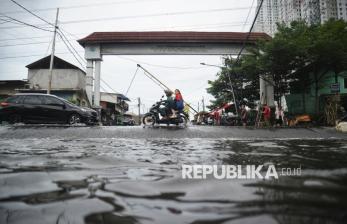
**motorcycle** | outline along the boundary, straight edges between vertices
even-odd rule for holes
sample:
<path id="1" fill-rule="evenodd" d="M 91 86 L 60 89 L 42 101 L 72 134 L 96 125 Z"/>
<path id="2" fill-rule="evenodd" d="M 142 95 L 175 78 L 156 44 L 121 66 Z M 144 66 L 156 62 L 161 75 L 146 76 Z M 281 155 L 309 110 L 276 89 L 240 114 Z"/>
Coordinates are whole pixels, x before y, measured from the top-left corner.
<path id="1" fill-rule="evenodd" d="M 165 114 L 162 112 L 167 109 L 166 108 L 165 101 L 163 100 L 164 96 L 161 96 L 163 97 L 159 101 L 154 104 L 153 104 L 148 113 L 145 114 L 142 120 L 142 122 L 144 125 L 144 127 L 149 126 L 153 126 L 157 124 L 165 124 L 169 126 L 171 124 L 178 126 L 186 127 L 188 122 L 188 117 L 184 112 L 180 112 L 176 114 L 178 116 L 174 117 L 165 117 Z"/>

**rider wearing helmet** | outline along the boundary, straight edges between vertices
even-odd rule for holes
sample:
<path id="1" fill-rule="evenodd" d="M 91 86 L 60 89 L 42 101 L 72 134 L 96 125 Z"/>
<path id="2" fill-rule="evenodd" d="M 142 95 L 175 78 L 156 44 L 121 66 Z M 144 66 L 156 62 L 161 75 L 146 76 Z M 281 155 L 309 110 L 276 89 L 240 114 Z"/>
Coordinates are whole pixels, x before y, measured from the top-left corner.
<path id="1" fill-rule="evenodd" d="M 166 116 L 166 118 L 173 112 L 171 112 L 175 107 L 175 102 L 172 96 L 173 94 L 174 93 L 170 90 L 164 90 L 164 92 L 167 98 L 166 99 L 165 101 L 164 99 L 165 106 L 164 110 L 161 111 L 165 118 Z"/>

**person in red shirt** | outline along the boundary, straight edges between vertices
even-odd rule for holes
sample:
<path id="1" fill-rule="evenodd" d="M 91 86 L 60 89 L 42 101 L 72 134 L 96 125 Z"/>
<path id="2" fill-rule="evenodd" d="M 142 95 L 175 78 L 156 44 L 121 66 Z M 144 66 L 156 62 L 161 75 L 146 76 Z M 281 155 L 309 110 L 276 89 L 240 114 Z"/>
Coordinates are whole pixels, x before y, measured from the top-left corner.
<path id="1" fill-rule="evenodd" d="M 264 104 L 263 109 L 263 115 L 265 124 L 268 128 L 271 124 L 270 123 L 271 112 L 271 108 L 266 104 Z"/>
<path id="2" fill-rule="evenodd" d="M 184 108 L 184 103 L 182 95 L 180 91 L 181 90 L 176 89 L 175 92 L 175 107 L 172 111 L 172 117 L 176 117 L 177 116 L 176 114 L 176 110 L 181 113 Z"/>

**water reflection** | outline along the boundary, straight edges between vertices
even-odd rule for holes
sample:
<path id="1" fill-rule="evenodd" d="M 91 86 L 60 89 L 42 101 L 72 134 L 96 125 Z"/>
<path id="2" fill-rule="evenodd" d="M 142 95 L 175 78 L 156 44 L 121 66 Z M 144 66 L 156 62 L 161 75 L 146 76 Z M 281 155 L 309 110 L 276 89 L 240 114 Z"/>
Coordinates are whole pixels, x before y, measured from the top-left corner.
<path id="1" fill-rule="evenodd" d="M 273 140 L 188 139 L 105 139 L 73 139 L 69 140 L 53 139 L 2 139 L 0 146 L 0 223 L 170 223 L 329 223 L 345 223 L 347 215 L 347 140 Z M 301 176 L 283 176 L 276 180 L 218 180 L 210 178 L 203 180 L 181 180 L 180 168 L 182 164 L 218 164 L 242 165 L 250 164 L 267 166 L 272 163 L 278 167 L 301 167 L 303 171 Z"/>

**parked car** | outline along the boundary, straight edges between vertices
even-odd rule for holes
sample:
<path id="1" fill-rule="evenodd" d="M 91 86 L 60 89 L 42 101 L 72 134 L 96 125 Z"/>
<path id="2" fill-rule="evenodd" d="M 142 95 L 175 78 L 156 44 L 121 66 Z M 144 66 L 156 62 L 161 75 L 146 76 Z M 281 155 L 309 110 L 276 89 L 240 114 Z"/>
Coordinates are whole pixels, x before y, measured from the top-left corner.
<path id="1" fill-rule="evenodd" d="M 129 126 L 134 126 L 135 124 L 135 123 L 134 119 L 130 116 L 128 116 L 124 115 L 122 121 L 122 125 Z"/>
<path id="2" fill-rule="evenodd" d="M 97 122 L 97 112 L 89 108 L 83 108 L 75 105 L 66 100 L 53 95 L 33 93 L 19 93 L 8 98 L 0 104 L 0 121 L 6 121 L 10 123 L 17 123 L 21 122 L 26 123 L 65 123 L 69 124 L 84 123 L 89 125 Z"/>

